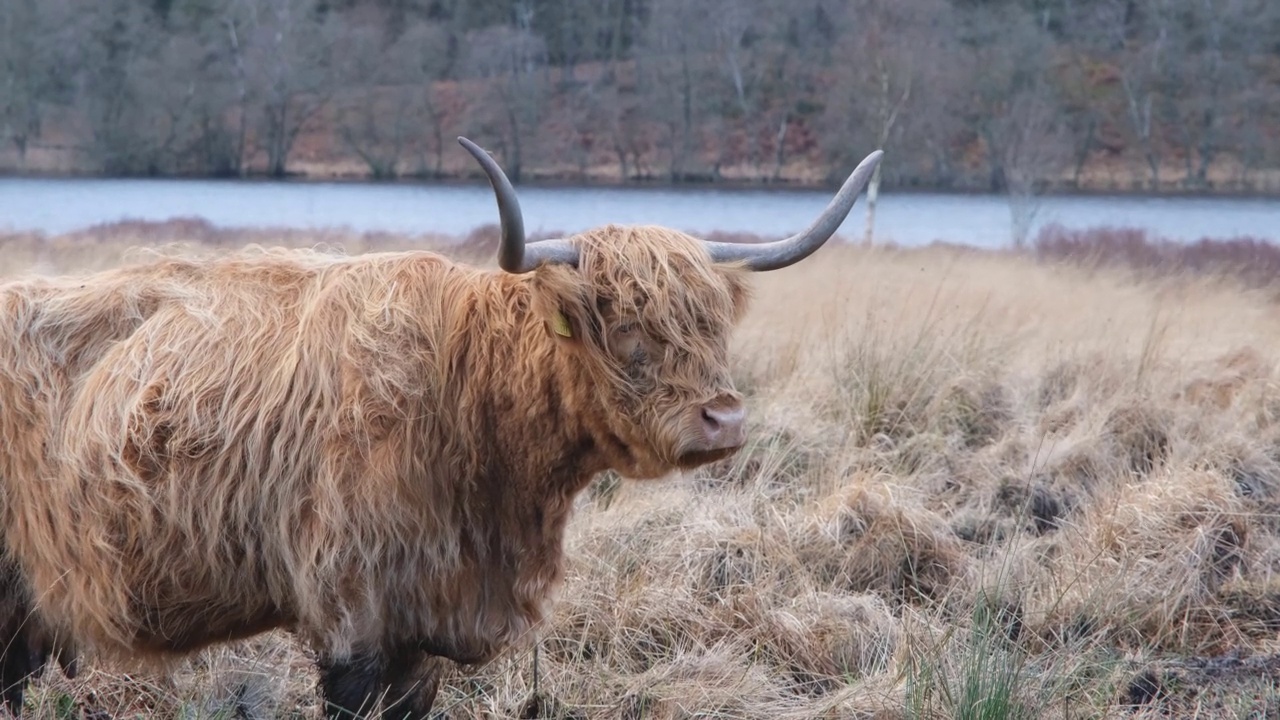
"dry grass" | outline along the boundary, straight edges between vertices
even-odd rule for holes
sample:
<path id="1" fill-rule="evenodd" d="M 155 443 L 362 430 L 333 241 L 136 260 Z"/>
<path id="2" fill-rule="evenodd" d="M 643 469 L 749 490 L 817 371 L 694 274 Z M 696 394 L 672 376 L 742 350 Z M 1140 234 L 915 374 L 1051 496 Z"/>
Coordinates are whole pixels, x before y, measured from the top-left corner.
<path id="1" fill-rule="evenodd" d="M 451 674 L 437 701 L 442 717 L 512 717 L 533 709 L 544 716 L 598 718 L 943 718 L 1280 717 L 1280 459 L 1280 316 L 1268 290 L 1215 274 L 1151 273 L 1105 265 L 1054 265 L 1042 258 L 934 247 L 916 251 L 831 247 L 803 266 L 758 277 L 756 304 L 737 337 L 739 385 L 750 394 L 752 441 L 737 457 L 690 475 L 642 485 L 603 477 L 581 499 L 568 542 L 570 573 L 553 618 L 529 642 L 482 669 Z M 70 706 L 154 717 L 317 717 L 313 677 L 306 654 L 281 635 L 270 635 L 201 656 L 174 678 L 126 678 L 96 669 L 71 682 L 51 672 L 30 698 L 35 717 L 71 717 Z M 125 246 L 191 236 L 197 247 L 267 241 L 267 237 L 181 226 L 129 226 L 63 238 L 2 238 L 6 274 L 34 266 L 47 272 L 115 264 Z M 356 251 L 417 245 L 434 239 L 331 235 L 320 240 Z M 531 705 L 536 647 L 539 701 Z M 481 234 L 467 248 L 492 247 Z"/>

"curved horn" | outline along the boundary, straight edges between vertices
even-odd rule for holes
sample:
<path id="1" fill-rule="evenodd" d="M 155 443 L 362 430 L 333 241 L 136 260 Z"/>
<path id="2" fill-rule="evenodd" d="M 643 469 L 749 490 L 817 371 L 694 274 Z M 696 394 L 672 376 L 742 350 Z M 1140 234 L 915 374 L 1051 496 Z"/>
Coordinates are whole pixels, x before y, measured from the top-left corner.
<path id="1" fill-rule="evenodd" d="M 543 262 L 576 265 L 579 257 L 576 248 L 564 239 L 545 240 L 526 245 L 522 213 L 515 190 L 505 174 L 489 154 L 467 138 L 459 136 L 458 141 L 478 162 L 488 178 L 496 198 L 501 224 L 501 234 L 498 256 L 499 265 L 503 270 L 513 273 L 523 273 L 531 271 Z"/>
<path id="2" fill-rule="evenodd" d="M 767 271 L 783 268 L 803 260 L 824 244 L 835 232 L 851 210 L 860 194 L 883 157 L 883 150 L 876 150 L 865 158 L 855 169 L 823 212 L 810 226 L 801 232 L 786 239 L 760 244 L 729 243 L 705 241 L 714 262 L 746 261 L 746 266 L 753 271 Z"/>

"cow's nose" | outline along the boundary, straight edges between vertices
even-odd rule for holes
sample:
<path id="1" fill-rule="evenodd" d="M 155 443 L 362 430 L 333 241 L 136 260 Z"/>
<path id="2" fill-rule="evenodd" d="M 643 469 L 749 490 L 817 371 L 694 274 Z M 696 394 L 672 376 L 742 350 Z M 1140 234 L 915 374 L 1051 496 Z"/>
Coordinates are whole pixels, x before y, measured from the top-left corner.
<path id="1" fill-rule="evenodd" d="M 722 400 L 701 407 L 702 429 L 707 449 L 712 450 L 735 448 L 743 444 L 745 437 L 745 411 L 743 403 L 739 399 Z"/>

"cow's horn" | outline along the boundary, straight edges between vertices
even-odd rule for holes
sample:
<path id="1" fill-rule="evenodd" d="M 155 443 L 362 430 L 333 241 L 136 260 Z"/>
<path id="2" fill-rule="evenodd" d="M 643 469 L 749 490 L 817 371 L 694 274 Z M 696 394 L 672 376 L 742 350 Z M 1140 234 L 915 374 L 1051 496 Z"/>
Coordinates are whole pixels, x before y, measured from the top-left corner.
<path id="1" fill-rule="evenodd" d="M 820 216 L 805 230 L 789 238 L 762 244 L 728 243 L 707 241 L 706 244 L 714 261 L 721 262 L 745 261 L 747 268 L 756 271 L 767 271 L 782 268 L 798 262 L 817 250 L 832 236 L 848 214 L 882 158 L 884 151 L 878 150 L 869 155 L 858 165 Z"/>
<path id="2" fill-rule="evenodd" d="M 487 152 L 465 137 L 459 137 L 458 141 L 477 161 L 486 174 L 494 191 L 498 207 L 501 226 L 501 235 L 498 257 L 500 267 L 508 272 L 523 273 L 531 271 L 543 262 L 576 265 L 579 257 L 577 249 L 564 239 L 544 240 L 526 245 L 522 213 L 515 190 L 503 171 Z"/>

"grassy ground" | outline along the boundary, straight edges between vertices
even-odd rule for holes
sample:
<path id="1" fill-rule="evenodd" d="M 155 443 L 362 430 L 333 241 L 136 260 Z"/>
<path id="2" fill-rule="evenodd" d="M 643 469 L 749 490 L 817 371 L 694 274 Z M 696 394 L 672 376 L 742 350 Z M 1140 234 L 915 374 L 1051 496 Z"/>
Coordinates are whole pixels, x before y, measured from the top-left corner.
<path id="1" fill-rule="evenodd" d="M 568 540 L 569 576 L 553 618 L 529 641 L 482 669 L 450 675 L 436 703 L 444 717 L 723 718 L 1280 718 L 1280 322 L 1273 285 L 1204 266 L 1111 262 L 1101 252 L 1074 254 L 1060 242 L 1023 255 L 935 247 L 918 250 L 830 247 L 806 264 L 756 277 L 757 301 L 737 336 L 736 378 L 751 400 L 751 444 L 732 460 L 685 476 L 644 484 L 603 478 L 582 497 Z M 92 667 L 70 682 L 51 671 L 29 698 L 34 717 L 75 717 L 74 711 L 155 717 L 317 717 L 314 680 L 305 651 L 275 633 L 199 656 L 172 677 L 125 677 Z M 5 275 L 30 268 L 49 272 L 119 263 L 123 247 L 188 236 L 201 245 L 233 245 L 270 238 L 181 225 L 103 228 L 77 236 L 0 238 Z M 440 239 L 333 235 L 319 239 L 354 251 L 419 245 Z M 482 232 L 462 249 L 467 254 L 493 247 Z M 315 237 L 283 233 L 288 244 L 310 243 Z"/>

